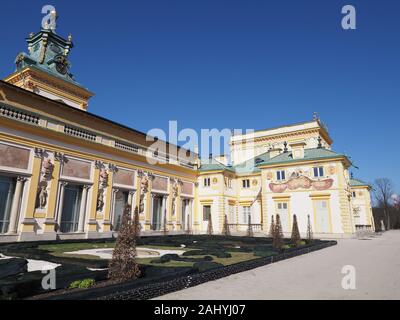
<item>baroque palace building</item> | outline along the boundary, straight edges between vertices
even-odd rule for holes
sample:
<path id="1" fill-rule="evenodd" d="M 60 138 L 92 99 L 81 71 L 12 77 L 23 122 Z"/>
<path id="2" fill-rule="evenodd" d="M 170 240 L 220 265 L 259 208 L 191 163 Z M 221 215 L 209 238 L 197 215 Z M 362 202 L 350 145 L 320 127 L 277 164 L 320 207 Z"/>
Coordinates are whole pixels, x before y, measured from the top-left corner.
<path id="1" fill-rule="evenodd" d="M 214 234 L 220 233 L 227 222 L 232 234 L 243 234 L 251 226 L 257 236 L 268 233 L 272 217 L 279 214 L 285 234 L 290 235 L 293 214 L 297 216 L 301 233 L 305 235 L 309 220 L 316 237 L 353 237 L 358 229 L 374 230 L 369 185 L 351 177 L 349 173 L 350 162 L 349 157 L 331 150 L 332 140 L 322 122 L 316 116 L 313 121 L 231 137 L 231 152 L 232 164 L 228 165 L 224 157 L 201 161 L 196 153 L 186 150 L 184 159 L 151 149 L 153 142 L 146 138 L 146 134 L 88 112 L 89 100 L 94 94 L 75 81 L 69 70 L 69 54 L 73 46 L 72 37 L 62 38 L 49 28 L 28 36 L 28 52 L 19 54 L 16 59 L 16 71 L 0 83 L 0 242 L 65 239 L 108 238 L 117 235 L 122 215 L 127 206 L 133 211 L 138 208 L 143 233 L 206 233 L 211 220 Z M 163 163 L 151 164 L 146 160 L 150 158 L 163 159 Z"/>

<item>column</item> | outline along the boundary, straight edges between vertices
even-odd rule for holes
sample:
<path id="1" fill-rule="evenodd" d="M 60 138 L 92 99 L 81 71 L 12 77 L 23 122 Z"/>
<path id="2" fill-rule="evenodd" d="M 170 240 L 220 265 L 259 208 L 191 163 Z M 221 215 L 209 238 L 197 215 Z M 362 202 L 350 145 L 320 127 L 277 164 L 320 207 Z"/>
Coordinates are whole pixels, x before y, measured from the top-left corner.
<path id="1" fill-rule="evenodd" d="M 64 201 L 65 187 L 69 184 L 66 182 L 61 182 L 60 185 L 60 193 L 58 209 L 57 222 L 58 228 L 58 232 L 60 232 L 62 218 L 62 214 Z"/>
<path id="2" fill-rule="evenodd" d="M 134 219 L 135 209 L 135 204 L 134 199 L 135 195 L 135 191 L 130 191 L 129 194 L 128 200 L 128 204 L 131 208 L 131 215 L 132 219 Z"/>
<path id="3" fill-rule="evenodd" d="M 26 180 L 26 178 L 22 177 L 18 177 L 12 202 L 11 210 L 10 215 L 10 221 L 8 230 L 8 234 L 16 234 L 17 232 L 17 223 L 19 213 L 20 197 L 21 199 L 23 185 Z"/>
<path id="4" fill-rule="evenodd" d="M 167 222 L 166 219 L 167 221 L 166 212 L 166 202 L 167 196 L 163 196 L 162 198 L 161 215 L 161 229 L 164 230 L 164 224 L 165 222 L 165 226 Z"/>
<path id="5" fill-rule="evenodd" d="M 85 228 L 85 216 L 87 204 L 87 199 L 88 191 L 90 187 L 85 185 L 86 186 L 83 186 L 82 196 L 79 217 L 78 231 L 79 233 L 83 233 Z"/>
<path id="6" fill-rule="evenodd" d="M 27 235 L 35 232 L 36 219 L 34 218 L 37 190 L 40 178 L 41 172 L 42 159 L 39 157 L 34 157 L 32 168 L 32 174 L 29 180 L 28 189 L 27 187 L 26 205 L 23 219 L 21 223 L 21 237 L 26 233 Z"/>

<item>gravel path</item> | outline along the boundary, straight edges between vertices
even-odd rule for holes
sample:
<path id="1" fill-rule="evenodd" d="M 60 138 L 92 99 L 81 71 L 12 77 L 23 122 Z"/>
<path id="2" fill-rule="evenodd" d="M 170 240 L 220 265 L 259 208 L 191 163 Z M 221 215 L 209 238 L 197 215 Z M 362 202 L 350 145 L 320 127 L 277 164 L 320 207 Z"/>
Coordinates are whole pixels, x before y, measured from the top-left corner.
<path id="1" fill-rule="evenodd" d="M 158 299 L 184 300 L 188 299 L 199 300 L 206 299 L 217 300 L 224 299 L 231 300 L 256 299 L 260 300 L 271 299 L 400 299 L 400 231 L 390 231 L 366 240 L 339 240 L 338 245 L 326 249 L 245 272 L 160 297 Z M 344 290 L 341 283 L 346 274 L 342 274 L 342 268 L 348 265 L 354 266 L 356 273 L 356 290 Z"/>

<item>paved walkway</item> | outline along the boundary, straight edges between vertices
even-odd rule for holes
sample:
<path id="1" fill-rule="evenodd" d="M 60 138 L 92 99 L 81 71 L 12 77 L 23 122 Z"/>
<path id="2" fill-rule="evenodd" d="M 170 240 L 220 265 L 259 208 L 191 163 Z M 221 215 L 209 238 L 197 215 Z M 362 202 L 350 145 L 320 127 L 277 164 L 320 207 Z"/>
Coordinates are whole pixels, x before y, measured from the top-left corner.
<path id="1" fill-rule="evenodd" d="M 164 296 L 158 299 L 184 300 L 189 299 L 198 300 L 207 299 L 216 300 L 221 299 L 254 300 L 277 299 L 400 299 L 400 231 L 389 231 L 380 236 L 376 236 L 368 240 L 339 240 L 338 245 L 323 250 L 238 274 Z M 345 265 L 353 265 L 356 270 L 356 290 L 343 290 L 341 283 L 345 275 L 340 272 Z"/>

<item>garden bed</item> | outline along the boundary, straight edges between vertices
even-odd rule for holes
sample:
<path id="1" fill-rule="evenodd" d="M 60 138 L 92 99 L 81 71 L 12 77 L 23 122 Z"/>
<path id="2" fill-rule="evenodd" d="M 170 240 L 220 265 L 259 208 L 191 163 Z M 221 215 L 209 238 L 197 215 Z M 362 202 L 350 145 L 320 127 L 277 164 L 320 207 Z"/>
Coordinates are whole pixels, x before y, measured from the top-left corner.
<path id="1" fill-rule="evenodd" d="M 279 251 L 272 248 L 272 239 L 266 238 L 236 237 L 196 235 L 176 235 L 168 236 L 141 237 L 138 241 L 138 248 L 143 248 L 162 251 L 181 252 L 180 254 L 167 254 L 160 256 L 137 259 L 142 275 L 139 279 L 121 284 L 112 284 L 106 281 L 108 260 L 102 259 L 94 255 L 86 255 L 74 254 L 75 250 L 100 249 L 110 250 L 115 244 L 114 239 L 39 243 L 17 243 L 5 245 L 0 245 L 0 252 L 8 256 L 30 259 L 42 260 L 63 265 L 56 269 L 58 290 L 45 295 L 34 297 L 36 299 L 146 299 L 194 285 L 285 259 L 336 244 L 332 242 L 316 240 L 308 244 L 304 242 L 298 247 L 291 246 L 287 239 L 283 250 Z M 8 279 L 0 280 L 0 287 L 6 282 L 8 289 L 5 297 L 24 298 L 42 293 L 40 282 L 43 276 L 40 271 Z M 73 280 L 92 279 L 96 281 L 95 287 L 83 290 L 82 289 L 66 290 Z M 16 289 L 13 296 L 12 283 L 17 287 L 24 287 L 24 291 Z"/>

